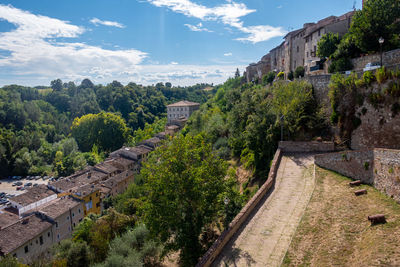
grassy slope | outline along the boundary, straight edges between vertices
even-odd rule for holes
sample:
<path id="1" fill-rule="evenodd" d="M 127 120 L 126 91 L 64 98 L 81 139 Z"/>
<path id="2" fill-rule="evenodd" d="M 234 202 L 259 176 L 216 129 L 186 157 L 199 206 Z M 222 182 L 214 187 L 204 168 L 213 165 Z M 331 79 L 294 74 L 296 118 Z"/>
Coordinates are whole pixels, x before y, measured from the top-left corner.
<path id="1" fill-rule="evenodd" d="M 370 186 L 364 185 L 355 189 L 348 186 L 349 179 L 329 171 L 317 168 L 316 177 L 316 187 L 311 200 L 284 259 L 282 266 L 400 266 L 400 205 L 385 195 Z M 371 226 L 366 216 L 381 213 L 386 215 L 388 223 L 384 225 Z M 353 191 L 364 188 L 368 190 L 368 194 L 356 197 Z"/>

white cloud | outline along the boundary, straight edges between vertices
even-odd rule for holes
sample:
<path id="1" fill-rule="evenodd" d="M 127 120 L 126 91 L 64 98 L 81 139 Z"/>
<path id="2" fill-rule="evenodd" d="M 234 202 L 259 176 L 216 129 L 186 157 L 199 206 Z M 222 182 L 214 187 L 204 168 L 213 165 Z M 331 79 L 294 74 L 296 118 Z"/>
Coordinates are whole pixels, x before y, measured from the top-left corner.
<path id="1" fill-rule="evenodd" d="M 49 85 L 50 81 L 59 78 L 65 81 L 74 81 L 78 83 L 85 78 L 89 78 L 95 83 L 108 83 L 116 79 L 123 83 L 134 82 L 146 85 L 169 81 L 176 85 L 191 85 L 197 83 L 207 82 L 216 84 L 224 82 L 228 77 L 232 77 L 237 67 L 242 68 L 246 67 L 231 64 L 217 65 L 184 65 L 172 63 L 162 65 L 148 58 L 148 65 L 143 65 L 143 61 L 147 57 L 146 53 L 133 49 L 108 50 L 97 46 L 93 46 L 78 42 L 74 39 L 70 43 L 67 38 L 78 38 L 84 33 L 85 29 L 62 20 L 34 14 L 13 7 L 0 4 L 0 18 L 13 24 L 17 27 L 9 31 L 0 33 L 0 51 L 2 51 L 0 58 L 0 86 L 17 83 L 23 85 Z"/>
<path id="2" fill-rule="evenodd" d="M 284 6 L 280 5 L 276 7 L 278 8 L 279 9 L 280 9 Z"/>
<path id="3" fill-rule="evenodd" d="M 30 13 L 10 6 L 0 5 L 0 18 L 9 22 L 15 25 L 16 29 L 6 32 L 0 33 L 0 49 L 8 52 L 11 54 L 0 58 L 0 70 L 4 73 L 3 67 L 10 75 L 25 76 L 27 75 L 56 78 L 61 76 L 72 79 L 88 76 L 98 75 L 109 76 L 122 70 L 120 69 L 134 69 L 146 57 L 146 53 L 134 49 L 122 50 L 109 50 L 99 47 L 77 42 L 66 42 L 65 38 L 77 38 L 85 31 L 84 28 L 70 24 L 69 22 Z M 59 37 L 64 37 L 63 41 L 60 41 Z"/>
<path id="4" fill-rule="evenodd" d="M 91 23 L 97 26 L 100 25 L 115 27 L 121 28 L 125 28 L 125 25 L 122 24 L 118 22 L 111 21 L 101 20 L 97 18 L 94 18 L 90 20 Z"/>
<path id="5" fill-rule="evenodd" d="M 178 63 L 173 61 L 169 64 L 174 65 L 178 65 Z"/>
<path id="6" fill-rule="evenodd" d="M 268 40 L 274 37 L 283 36 L 287 33 L 280 27 L 274 27 L 266 25 L 250 26 L 246 27 L 240 19 L 241 18 L 256 11 L 253 9 L 248 9 L 246 5 L 242 3 L 237 3 L 233 1 L 229 0 L 224 4 L 211 8 L 198 4 L 194 3 L 189 0 L 146 0 L 150 3 L 158 7 L 166 7 L 175 12 L 184 14 L 185 16 L 197 18 L 206 21 L 218 21 L 235 28 L 244 33 L 248 33 L 248 37 L 237 38 L 236 40 L 255 43 Z"/>
<path id="7" fill-rule="evenodd" d="M 224 56 L 229 57 L 227 56 L 232 56 L 232 53 L 230 52 L 228 53 L 224 53 Z"/>
<path id="8" fill-rule="evenodd" d="M 208 28 L 204 28 L 201 22 L 196 25 L 186 24 L 183 24 L 187 27 L 192 31 L 201 32 L 199 31 L 211 32 L 213 31 L 206 29 Z"/>

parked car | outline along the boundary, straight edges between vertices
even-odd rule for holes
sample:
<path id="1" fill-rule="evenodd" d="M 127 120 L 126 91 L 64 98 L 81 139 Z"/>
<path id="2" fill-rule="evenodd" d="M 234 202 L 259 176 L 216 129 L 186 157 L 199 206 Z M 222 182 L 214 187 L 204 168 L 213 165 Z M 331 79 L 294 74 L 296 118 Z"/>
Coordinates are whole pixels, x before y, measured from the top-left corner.
<path id="1" fill-rule="evenodd" d="M 32 184 L 30 181 L 29 183 L 27 183 L 23 186 L 28 187 L 32 186 Z"/>
<path id="2" fill-rule="evenodd" d="M 15 189 L 18 191 L 23 189 L 23 187 L 21 186 L 19 186 Z"/>
<path id="3" fill-rule="evenodd" d="M 380 68 L 381 66 L 379 62 L 371 62 L 367 63 L 363 69 L 364 72 L 374 70 Z"/>
<path id="4" fill-rule="evenodd" d="M 23 183 L 19 181 L 14 183 L 16 186 L 21 186 Z"/>

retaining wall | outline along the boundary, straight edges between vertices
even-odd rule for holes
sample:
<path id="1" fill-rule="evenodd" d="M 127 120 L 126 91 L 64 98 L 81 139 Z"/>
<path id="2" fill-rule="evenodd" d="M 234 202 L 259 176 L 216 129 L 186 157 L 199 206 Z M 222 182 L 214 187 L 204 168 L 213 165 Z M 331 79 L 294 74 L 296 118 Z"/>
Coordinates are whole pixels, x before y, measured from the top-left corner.
<path id="1" fill-rule="evenodd" d="M 228 242 L 231 238 L 238 230 L 243 223 L 248 217 L 261 200 L 271 188 L 275 180 L 281 159 L 282 155 L 282 152 L 279 148 L 275 153 L 267 180 L 257 192 L 250 200 L 242 209 L 239 214 L 235 217 L 228 227 L 220 236 L 214 243 L 202 258 L 196 266 L 199 267 L 206 266 L 210 266 L 212 263 L 218 256 L 224 247 Z"/>
<path id="2" fill-rule="evenodd" d="M 315 156 L 315 164 L 323 168 L 335 171 L 345 176 L 355 179 L 359 179 L 364 183 L 372 185 L 380 191 L 393 198 L 400 203 L 400 150 L 384 149 L 376 148 L 378 149 L 359 151 L 346 151 L 335 153 L 324 154 Z"/>
<path id="3" fill-rule="evenodd" d="M 371 184 L 373 183 L 373 167 L 374 163 L 373 156 L 373 151 L 369 150 L 364 151 L 345 151 L 333 153 L 318 155 L 315 156 L 315 164 L 323 168 L 335 171 L 345 176 L 360 180 L 364 183 Z"/>
<path id="4" fill-rule="evenodd" d="M 296 152 L 330 152 L 335 151 L 335 147 L 333 142 L 326 142 L 310 141 L 312 142 L 306 141 L 302 142 L 288 141 L 282 141 L 280 142 L 279 143 L 279 147 L 282 151 L 283 152 L 295 153 Z"/>
<path id="5" fill-rule="evenodd" d="M 393 198 L 400 203 L 400 150 L 384 149 L 374 149 L 374 172 L 373 170 L 374 178 L 374 187 L 384 193 Z"/>

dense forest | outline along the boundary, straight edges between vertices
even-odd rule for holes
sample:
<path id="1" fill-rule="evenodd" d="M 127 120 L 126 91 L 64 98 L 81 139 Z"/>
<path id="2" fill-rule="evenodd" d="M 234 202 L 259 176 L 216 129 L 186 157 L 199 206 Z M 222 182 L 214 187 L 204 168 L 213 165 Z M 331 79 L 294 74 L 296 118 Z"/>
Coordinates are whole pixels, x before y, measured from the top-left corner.
<path id="1" fill-rule="evenodd" d="M 144 86 L 133 83 L 124 86 L 116 80 L 106 86 L 100 85 L 95 85 L 88 79 L 84 79 L 78 87 L 72 82 L 64 83 L 58 79 L 51 82 L 50 87 L 41 86 L 36 88 L 13 85 L 5 86 L 0 89 L 0 172 L 2 176 L 17 175 L 68 175 L 88 164 L 94 164 L 101 160 L 107 152 L 124 144 L 133 144 L 138 141 L 135 137 L 135 132 L 144 137 L 149 135 L 144 134 L 143 130 L 147 124 L 155 123 L 159 126 L 165 122 L 166 112 L 166 105 L 176 101 L 187 100 L 204 103 L 212 93 L 211 86 L 206 84 L 200 84 L 188 87 L 174 87 L 169 83 L 159 83 L 154 86 Z M 108 144 L 103 144 L 108 137 L 104 135 L 102 140 L 84 140 L 81 135 L 82 129 L 90 123 L 94 124 L 98 127 L 111 123 L 118 126 L 122 133 L 118 143 Z"/>

